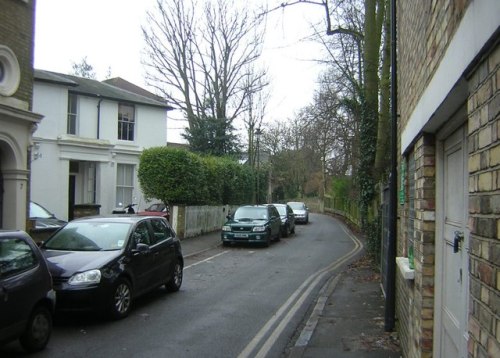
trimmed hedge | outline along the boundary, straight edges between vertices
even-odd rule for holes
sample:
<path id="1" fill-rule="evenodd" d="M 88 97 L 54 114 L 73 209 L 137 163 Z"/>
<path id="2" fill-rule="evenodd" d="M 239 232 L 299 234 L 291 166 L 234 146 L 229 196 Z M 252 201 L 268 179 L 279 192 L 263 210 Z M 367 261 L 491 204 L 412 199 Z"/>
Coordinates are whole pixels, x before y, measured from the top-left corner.
<path id="1" fill-rule="evenodd" d="M 164 147 L 154 147 L 144 150 L 141 156 L 138 174 L 139 181 L 143 192 L 147 199 L 158 199 L 165 203 L 181 205 L 203 205 L 237 204 L 252 203 L 256 179 L 253 170 L 247 165 L 242 165 L 231 159 L 211 156 L 203 157 L 183 149 Z M 264 168 L 261 172 L 261 178 L 268 177 Z"/>

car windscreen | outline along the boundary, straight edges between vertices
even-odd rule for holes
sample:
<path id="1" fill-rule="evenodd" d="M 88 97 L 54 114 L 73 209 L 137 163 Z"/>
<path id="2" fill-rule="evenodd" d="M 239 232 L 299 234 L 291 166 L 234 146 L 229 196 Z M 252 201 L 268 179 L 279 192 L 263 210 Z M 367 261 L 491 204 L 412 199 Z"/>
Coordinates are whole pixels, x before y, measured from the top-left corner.
<path id="1" fill-rule="evenodd" d="M 244 221 L 247 220 L 267 220 L 268 218 L 267 212 L 267 208 L 259 207 L 241 207 L 236 210 L 236 211 L 234 215 L 234 220 Z"/>
<path id="2" fill-rule="evenodd" d="M 90 251 L 113 250 L 119 250 L 123 248 L 128 238 L 131 225 L 130 223 L 100 222 L 70 222 L 65 227 L 54 234 L 43 246 L 46 249 L 74 251 Z"/>
<path id="3" fill-rule="evenodd" d="M 305 205 L 306 204 L 298 202 L 300 203 L 289 203 L 289 205 L 292 209 L 299 210 L 305 210 Z"/>

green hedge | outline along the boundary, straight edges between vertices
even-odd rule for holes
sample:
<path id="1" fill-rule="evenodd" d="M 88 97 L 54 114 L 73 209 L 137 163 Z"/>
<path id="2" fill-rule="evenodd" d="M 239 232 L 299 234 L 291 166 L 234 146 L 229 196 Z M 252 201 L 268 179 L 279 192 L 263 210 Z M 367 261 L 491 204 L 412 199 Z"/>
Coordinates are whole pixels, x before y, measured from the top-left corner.
<path id="1" fill-rule="evenodd" d="M 169 204 L 188 205 L 211 205 L 252 203 L 256 179 L 253 171 L 248 165 L 242 165 L 231 159 L 218 157 L 203 157 L 183 149 L 164 147 L 155 147 L 144 150 L 141 156 L 138 174 L 139 181 L 143 192 L 147 199 L 155 198 Z M 263 168 L 260 178 L 267 178 L 267 173 Z"/>

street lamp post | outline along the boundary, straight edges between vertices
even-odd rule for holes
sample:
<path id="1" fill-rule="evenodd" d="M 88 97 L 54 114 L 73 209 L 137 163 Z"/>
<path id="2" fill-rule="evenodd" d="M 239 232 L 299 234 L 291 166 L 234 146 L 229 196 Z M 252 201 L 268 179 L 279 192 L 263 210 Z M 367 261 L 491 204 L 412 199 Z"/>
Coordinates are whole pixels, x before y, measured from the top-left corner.
<path id="1" fill-rule="evenodd" d="M 256 148 L 257 152 L 257 190 L 256 199 L 258 205 L 260 202 L 260 170 L 259 172 L 260 166 L 260 137 L 262 133 L 260 126 L 256 130 L 255 134 L 257 142 Z"/>

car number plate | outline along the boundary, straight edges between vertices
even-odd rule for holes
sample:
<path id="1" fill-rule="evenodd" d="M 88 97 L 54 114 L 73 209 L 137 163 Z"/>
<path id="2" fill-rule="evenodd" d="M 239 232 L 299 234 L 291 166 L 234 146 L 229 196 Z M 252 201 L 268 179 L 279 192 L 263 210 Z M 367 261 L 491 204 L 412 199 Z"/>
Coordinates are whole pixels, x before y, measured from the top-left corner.
<path id="1" fill-rule="evenodd" d="M 236 233 L 235 232 L 234 237 L 239 238 L 247 238 L 248 236 L 248 234 L 242 233 Z"/>

